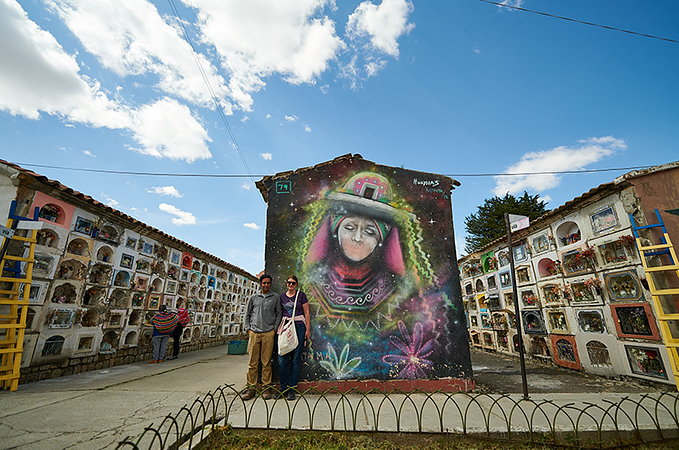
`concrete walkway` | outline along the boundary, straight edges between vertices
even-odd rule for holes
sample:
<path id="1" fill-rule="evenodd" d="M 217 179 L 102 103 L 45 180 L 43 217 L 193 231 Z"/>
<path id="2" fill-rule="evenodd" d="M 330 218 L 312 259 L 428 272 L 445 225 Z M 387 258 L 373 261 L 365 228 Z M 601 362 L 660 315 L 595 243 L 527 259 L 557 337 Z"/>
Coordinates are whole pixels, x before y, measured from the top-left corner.
<path id="1" fill-rule="evenodd" d="M 227 421 L 236 426 L 287 428 L 290 423 L 297 429 L 310 429 L 412 431 L 487 433 L 520 433 L 530 431 L 549 432 L 553 429 L 572 436 L 577 429 L 581 439 L 597 439 L 597 422 L 604 422 L 602 431 L 618 429 L 641 430 L 648 440 L 660 439 L 658 427 L 668 430 L 661 435 L 675 438 L 678 434 L 675 419 L 679 402 L 676 393 L 648 392 L 648 396 L 634 388 L 631 393 L 535 393 L 526 401 L 518 393 L 504 396 L 497 394 L 434 394 L 390 395 L 388 399 L 382 394 L 358 395 L 309 395 L 294 402 L 256 400 L 244 402 L 227 389 L 220 405 L 221 413 L 229 412 Z M 226 355 L 227 347 L 222 346 L 180 355 L 180 359 L 159 364 L 138 363 L 23 385 L 16 392 L 0 391 L 0 449 L 112 449 L 126 436 L 137 437 L 151 422 L 158 426 L 168 414 L 174 415 L 184 406 L 225 384 L 233 384 L 236 392 L 244 387 L 248 355 Z"/>
<path id="2" fill-rule="evenodd" d="M 95 449 L 114 448 L 123 437 L 139 435 L 151 423 L 159 424 L 166 415 L 176 413 L 183 406 L 226 383 L 234 383 L 238 389 L 244 388 L 248 355 L 226 355 L 227 346 L 217 346 L 209 349 L 181 354 L 179 359 L 156 364 L 138 363 L 22 385 L 16 392 L 0 391 L 0 449 Z"/>

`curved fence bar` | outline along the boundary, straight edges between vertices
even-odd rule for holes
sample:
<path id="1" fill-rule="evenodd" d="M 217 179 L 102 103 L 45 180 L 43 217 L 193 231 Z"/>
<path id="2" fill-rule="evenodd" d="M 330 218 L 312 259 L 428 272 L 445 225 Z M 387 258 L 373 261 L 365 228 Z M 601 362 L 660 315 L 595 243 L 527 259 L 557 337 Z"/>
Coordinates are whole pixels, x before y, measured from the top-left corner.
<path id="1" fill-rule="evenodd" d="M 262 391 L 248 402 L 232 385 L 224 385 L 185 406 L 176 415 L 169 415 L 156 426 L 151 423 L 138 438 L 125 438 L 117 447 L 121 449 L 168 449 L 191 448 L 209 435 L 212 430 L 229 424 L 236 429 L 281 429 L 356 432 L 417 432 L 470 435 L 509 441 L 547 443 L 583 448 L 608 448 L 620 444 L 647 443 L 679 438 L 679 393 L 631 394 L 620 396 L 612 394 L 595 394 L 600 397 L 595 401 L 578 401 L 567 394 L 539 395 L 529 398 L 513 395 L 437 392 L 369 391 L 309 390 L 299 394 L 295 400 L 289 402 L 283 397 L 265 401 Z"/>

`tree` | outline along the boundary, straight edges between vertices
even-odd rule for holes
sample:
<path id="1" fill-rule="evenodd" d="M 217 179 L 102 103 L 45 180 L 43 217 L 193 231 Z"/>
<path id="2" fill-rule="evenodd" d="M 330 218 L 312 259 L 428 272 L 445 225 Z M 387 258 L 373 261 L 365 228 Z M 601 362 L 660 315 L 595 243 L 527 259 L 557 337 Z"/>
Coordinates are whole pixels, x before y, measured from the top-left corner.
<path id="1" fill-rule="evenodd" d="M 506 234 L 506 227 L 504 219 L 504 213 L 508 213 L 526 216 L 533 220 L 549 211 L 544 201 L 539 200 L 539 195 L 531 196 L 525 190 L 523 195 L 518 198 L 508 193 L 502 198 L 496 196 L 485 200 L 483 205 L 479 206 L 477 212 L 465 217 L 465 228 L 467 233 L 465 247 L 466 252 L 471 253 L 480 249 L 489 243 Z"/>

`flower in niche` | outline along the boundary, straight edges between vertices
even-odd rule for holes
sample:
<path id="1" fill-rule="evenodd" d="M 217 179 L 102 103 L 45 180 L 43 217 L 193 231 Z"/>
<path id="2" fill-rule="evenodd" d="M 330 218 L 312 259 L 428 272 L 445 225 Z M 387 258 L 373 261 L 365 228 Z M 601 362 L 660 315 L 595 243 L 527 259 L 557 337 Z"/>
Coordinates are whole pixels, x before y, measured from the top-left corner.
<path id="1" fill-rule="evenodd" d="M 398 325 L 401 337 L 392 338 L 391 343 L 404 354 L 402 355 L 386 355 L 382 356 L 382 361 L 389 364 L 393 364 L 399 369 L 398 378 L 404 378 L 413 379 L 426 377 L 425 369 L 430 370 L 433 366 L 433 362 L 425 358 L 432 354 L 434 343 L 432 338 L 423 343 L 423 328 L 420 323 L 416 323 L 413 329 L 413 335 L 411 337 L 404 323 L 399 320 Z"/>

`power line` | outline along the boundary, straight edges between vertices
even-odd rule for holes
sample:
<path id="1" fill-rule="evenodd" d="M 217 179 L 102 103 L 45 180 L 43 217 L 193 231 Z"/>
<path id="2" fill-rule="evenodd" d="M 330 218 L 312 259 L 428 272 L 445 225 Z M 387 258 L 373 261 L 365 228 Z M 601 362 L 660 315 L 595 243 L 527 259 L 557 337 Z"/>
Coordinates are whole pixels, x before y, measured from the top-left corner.
<path id="1" fill-rule="evenodd" d="M 638 32 L 594 23 L 557 15 L 547 13 L 510 5 L 489 0 L 477 0 L 479 1 L 503 7 L 531 13 L 553 18 L 555 18 L 568 21 L 587 25 L 620 32 L 661 40 L 674 43 L 679 43 L 679 40 L 676 40 Z"/>
<path id="2" fill-rule="evenodd" d="M 35 167 L 62 170 L 123 175 L 148 176 L 171 177 L 221 178 L 248 178 L 274 176 L 270 174 L 211 174 L 189 173 L 167 173 L 145 172 L 123 171 L 100 169 L 66 167 L 40 164 L 30 163 L 16 163 L 16 165 L 23 167 Z M 577 174 L 594 173 L 603 172 L 640 170 L 654 167 L 654 165 L 646 165 L 644 166 L 638 166 L 611 168 L 574 170 L 554 171 L 522 172 L 500 173 L 454 173 L 440 174 L 445 176 L 461 178 L 462 177 L 504 177 L 519 176 L 542 175 Z"/>
<path id="3" fill-rule="evenodd" d="M 225 114 L 210 83 L 206 73 L 197 55 L 197 52 L 177 8 L 176 7 L 173 0 L 168 0 L 171 8 L 177 19 L 177 20 L 183 31 L 184 35 L 192 50 L 192 56 L 197 65 L 203 79 L 211 96 L 217 110 L 226 127 L 235 148 L 244 166 L 246 171 L 254 183 L 255 180 L 243 153 L 229 124 Z"/>

